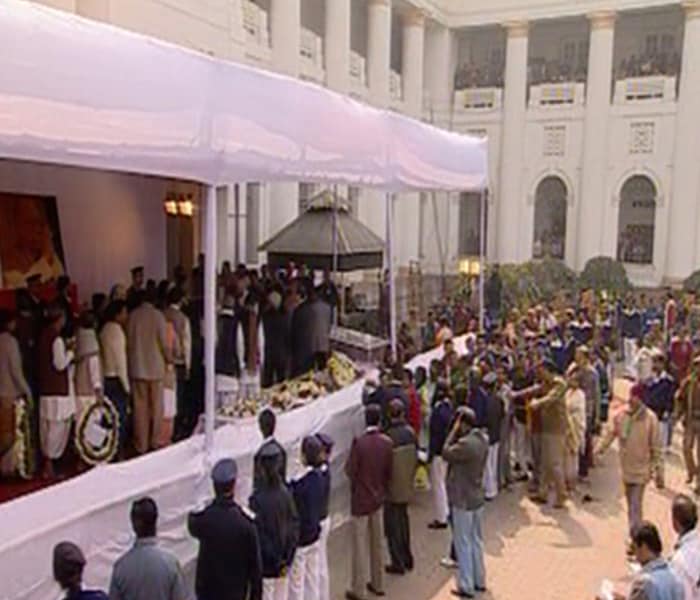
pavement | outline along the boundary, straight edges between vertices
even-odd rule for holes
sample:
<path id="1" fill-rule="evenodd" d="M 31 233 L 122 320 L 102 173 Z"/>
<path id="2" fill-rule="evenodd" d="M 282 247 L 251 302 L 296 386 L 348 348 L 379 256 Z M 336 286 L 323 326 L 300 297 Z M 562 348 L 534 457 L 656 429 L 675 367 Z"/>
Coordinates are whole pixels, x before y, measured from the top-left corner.
<path id="1" fill-rule="evenodd" d="M 516 484 L 487 505 L 484 523 L 488 591 L 476 597 L 485 600 L 589 600 L 595 597 L 604 578 L 612 579 L 621 590 L 628 585 L 631 571 L 625 557 L 626 511 L 619 474 L 617 452 L 613 447 L 591 473 L 590 484 L 581 487 L 578 496 L 563 511 L 537 505 L 528 500 L 523 483 Z M 454 585 L 451 572 L 438 565 L 440 558 L 446 554 L 450 540 L 449 531 L 429 531 L 425 525 L 432 519 L 430 493 L 421 492 L 410 510 L 413 547 L 416 563 L 415 571 L 403 577 L 387 575 L 385 579 L 386 598 L 401 600 L 447 600 Z M 666 489 L 658 490 L 652 485 L 648 486 L 644 502 L 644 517 L 656 523 L 661 531 L 666 555 L 673 549 L 674 537 L 670 523 L 670 503 L 676 492 L 687 491 L 679 444 L 681 432 L 676 432 L 674 448 L 666 458 Z M 331 535 L 329 551 L 331 570 L 331 598 L 341 600 L 350 578 L 350 546 L 349 529 L 346 524 Z M 593 502 L 583 503 L 580 497 L 585 490 L 593 496 Z"/>

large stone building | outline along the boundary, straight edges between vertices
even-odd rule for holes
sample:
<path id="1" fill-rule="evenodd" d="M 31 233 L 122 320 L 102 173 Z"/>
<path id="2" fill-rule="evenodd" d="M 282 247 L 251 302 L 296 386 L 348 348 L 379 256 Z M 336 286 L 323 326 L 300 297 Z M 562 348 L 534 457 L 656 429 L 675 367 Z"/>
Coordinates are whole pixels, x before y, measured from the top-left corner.
<path id="1" fill-rule="evenodd" d="M 700 212 L 697 208 L 700 188 L 700 1 L 675 4 L 653 0 L 582 0 L 578 2 L 510 0 L 470 1 L 458 0 L 40 0 L 46 4 L 157 37 L 207 53 L 309 80 L 380 107 L 399 111 L 451 129 L 489 138 L 490 186 L 487 202 L 487 258 L 508 263 L 552 254 L 578 269 L 592 256 L 603 254 L 622 258 L 633 280 L 644 285 L 680 280 L 700 265 Z M 398 265 L 420 264 L 424 272 L 455 269 L 460 258 L 478 253 L 481 198 L 477 194 L 448 195 L 439 194 L 406 194 L 395 199 Z M 316 188 L 306 182 L 270 185 L 253 182 L 220 193 L 220 255 L 254 265 L 265 258 L 257 253 L 257 244 L 293 219 Z M 384 202 L 376 191 L 342 188 L 356 214 L 379 234 L 384 234 Z M 287 99 L 279 98 L 281 112 Z"/>

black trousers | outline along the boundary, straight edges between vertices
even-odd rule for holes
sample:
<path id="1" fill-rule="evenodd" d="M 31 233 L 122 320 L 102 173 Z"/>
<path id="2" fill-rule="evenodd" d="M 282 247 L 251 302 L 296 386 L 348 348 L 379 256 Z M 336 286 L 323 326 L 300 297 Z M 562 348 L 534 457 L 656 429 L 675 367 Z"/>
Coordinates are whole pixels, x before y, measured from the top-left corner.
<path id="1" fill-rule="evenodd" d="M 414 562 L 413 556 L 411 551 L 410 534 L 410 525 L 408 513 L 408 505 L 387 502 L 384 506 L 384 527 L 392 566 L 405 570 L 412 570 Z"/>
<path id="2" fill-rule="evenodd" d="M 177 412 L 174 427 L 174 440 L 179 441 L 190 436 L 196 425 L 198 415 L 196 411 L 196 407 L 191 396 L 187 371 L 185 365 L 175 365 L 177 382 L 176 393 Z"/>

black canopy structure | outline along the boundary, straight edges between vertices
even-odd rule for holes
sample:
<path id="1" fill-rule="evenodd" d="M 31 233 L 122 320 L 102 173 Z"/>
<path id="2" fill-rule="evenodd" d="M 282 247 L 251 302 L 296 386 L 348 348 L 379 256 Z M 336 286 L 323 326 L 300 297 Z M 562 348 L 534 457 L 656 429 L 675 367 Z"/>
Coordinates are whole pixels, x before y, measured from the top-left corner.
<path id="1" fill-rule="evenodd" d="M 306 211 L 260 246 L 260 251 L 266 251 L 268 255 L 268 265 L 273 268 L 284 268 L 291 262 L 316 270 L 328 269 L 344 272 L 356 270 L 381 268 L 383 264 L 383 254 L 385 246 L 384 241 L 351 214 L 346 203 L 328 189 L 311 198 Z M 337 253 L 337 264 L 334 265 L 334 257 Z"/>

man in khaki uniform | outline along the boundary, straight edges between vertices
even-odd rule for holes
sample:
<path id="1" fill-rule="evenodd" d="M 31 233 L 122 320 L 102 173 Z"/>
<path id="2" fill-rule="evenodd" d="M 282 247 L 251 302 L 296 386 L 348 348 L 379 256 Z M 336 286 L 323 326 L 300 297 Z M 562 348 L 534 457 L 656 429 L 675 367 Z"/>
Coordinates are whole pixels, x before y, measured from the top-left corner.
<path id="1" fill-rule="evenodd" d="M 166 363 L 171 361 L 168 351 L 166 318 L 154 306 L 155 301 L 154 294 L 150 292 L 145 292 L 144 301 L 130 314 L 127 329 L 129 371 L 132 384 L 134 419 L 134 445 L 139 454 L 145 453 L 150 449 L 156 449 L 160 443 L 160 431 L 163 418 L 163 382 L 166 371 Z"/>
<path id="2" fill-rule="evenodd" d="M 566 382 L 557 373 L 557 367 L 552 361 L 545 359 L 537 367 L 537 377 L 547 391 L 545 395 L 531 401 L 530 406 L 531 410 L 539 413 L 541 425 L 542 473 L 538 495 L 534 497 L 535 501 L 544 504 L 548 502 L 549 488 L 554 486 L 555 494 L 555 508 L 563 508 L 567 497 L 564 473 L 564 458 L 566 447 L 567 415 L 566 398 Z"/>
<path id="3" fill-rule="evenodd" d="M 663 471 L 661 467 L 661 441 L 658 420 L 655 414 L 644 405 L 642 401 L 644 386 L 636 383 L 630 389 L 627 409 L 616 417 L 601 439 L 595 454 L 600 456 L 617 438 L 619 446 L 619 455 L 623 481 L 628 509 L 628 520 L 630 539 L 637 527 L 642 523 L 643 499 L 645 488 L 651 477 L 655 474 L 657 487 L 663 488 Z"/>

